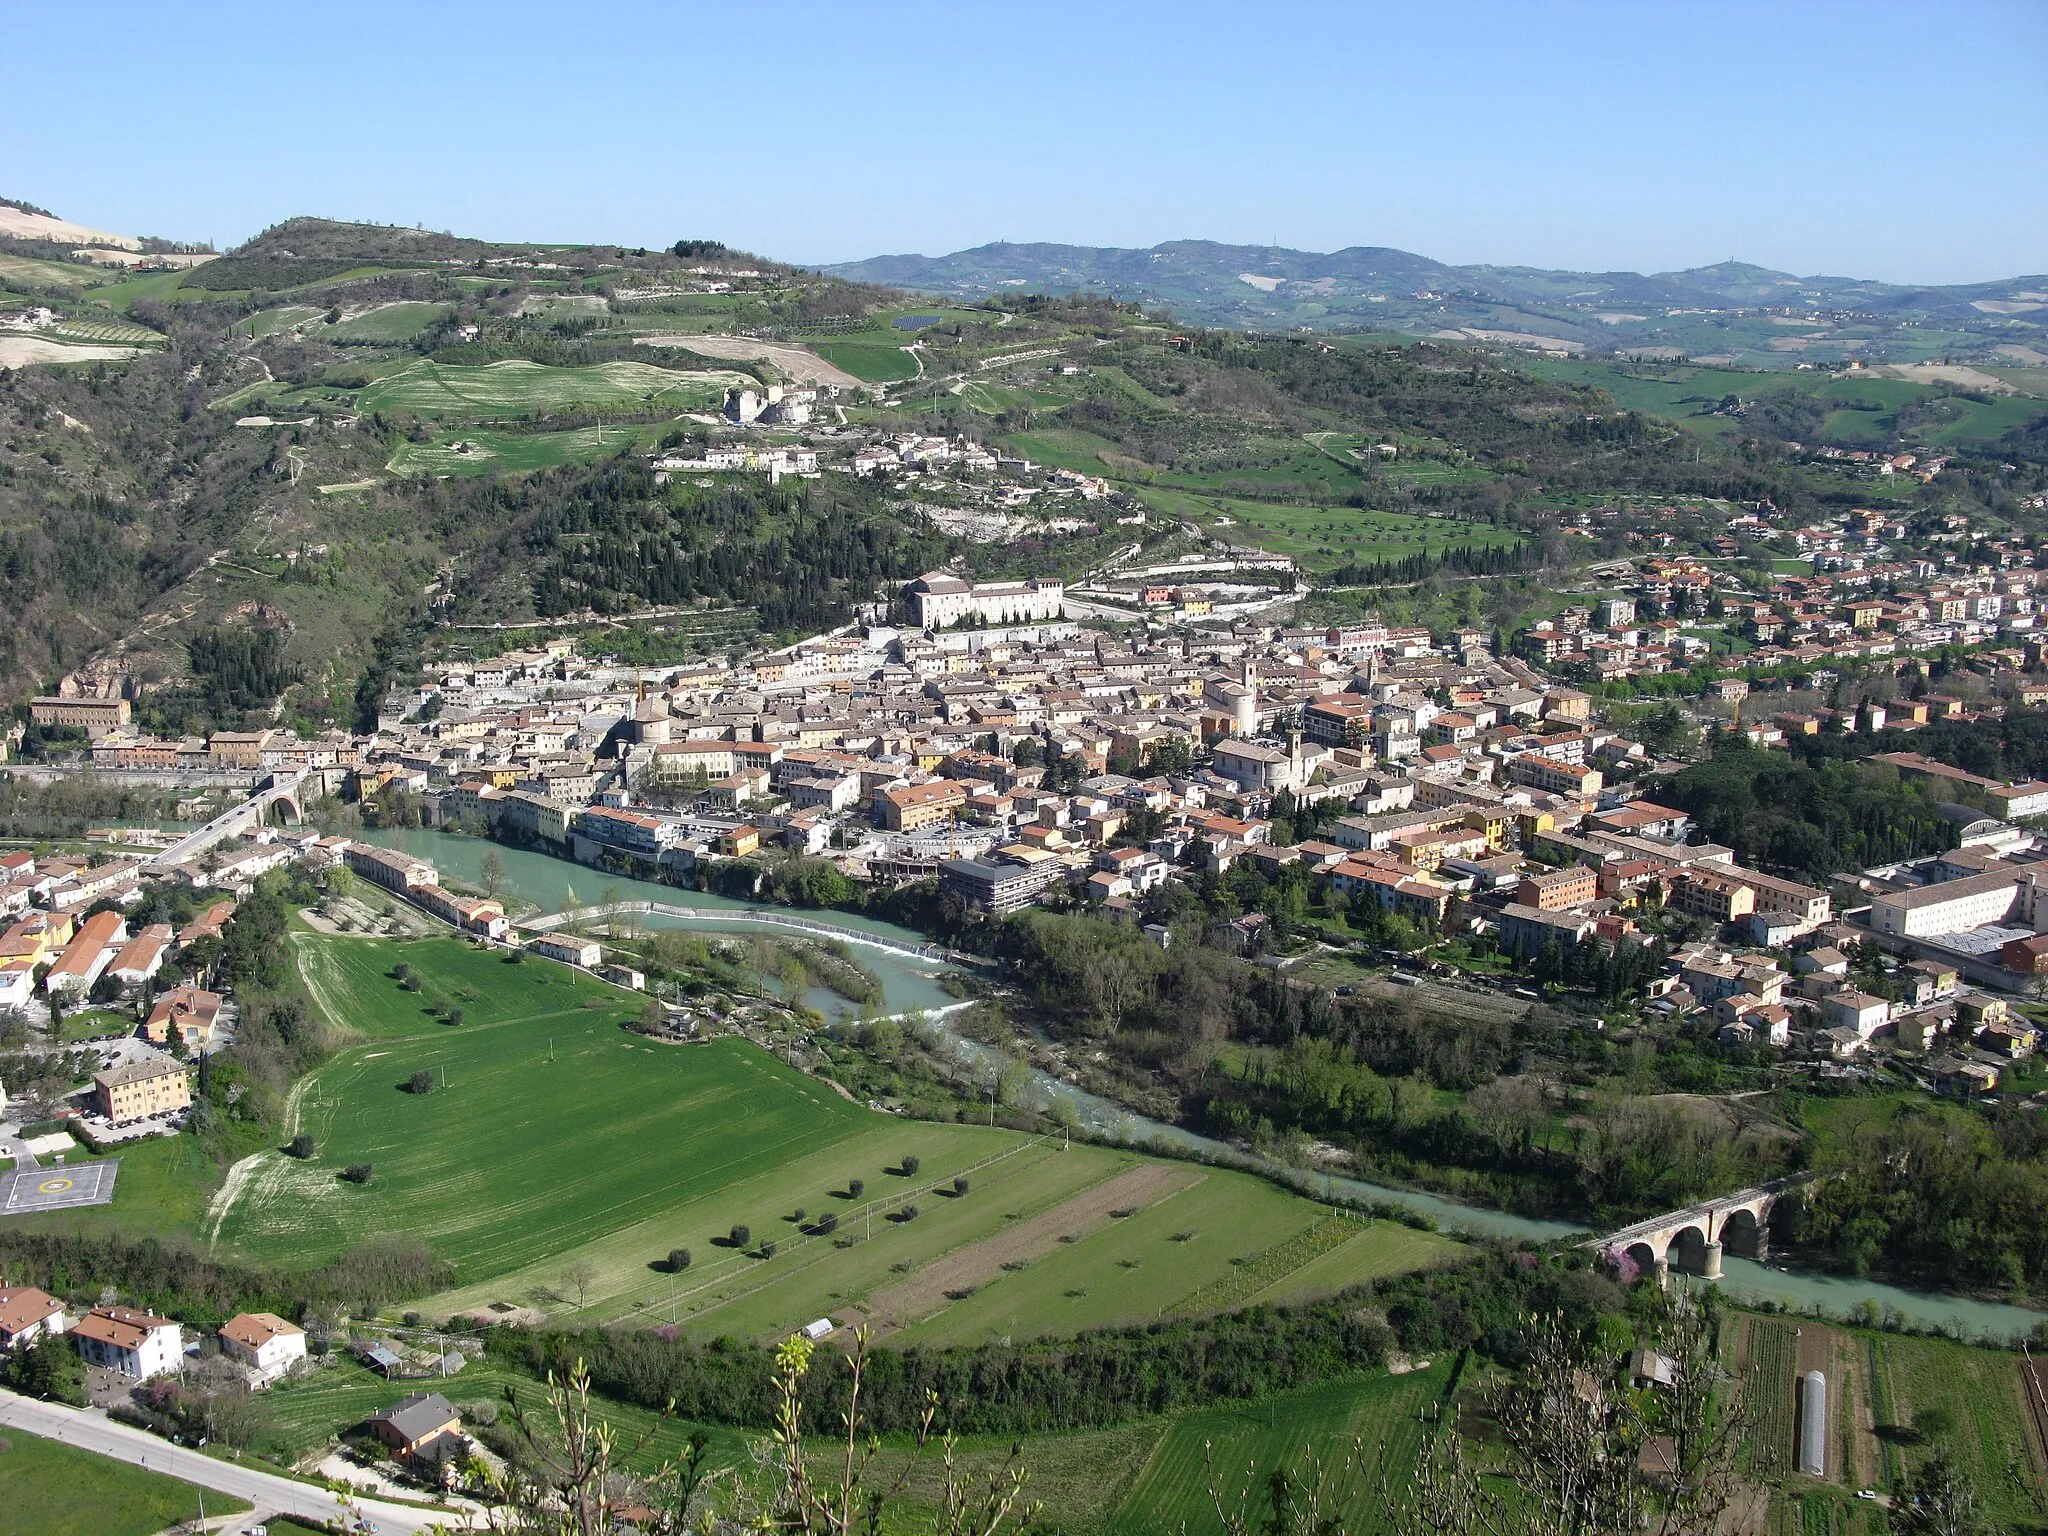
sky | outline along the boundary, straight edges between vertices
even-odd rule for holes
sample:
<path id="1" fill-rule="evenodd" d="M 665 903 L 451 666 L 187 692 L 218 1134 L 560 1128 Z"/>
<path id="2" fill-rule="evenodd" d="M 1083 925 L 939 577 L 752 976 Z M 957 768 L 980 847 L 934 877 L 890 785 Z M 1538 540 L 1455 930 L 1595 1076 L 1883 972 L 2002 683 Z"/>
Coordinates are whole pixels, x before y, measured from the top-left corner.
<path id="1" fill-rule="evenodd" d="M 297 213 L 411 224 L 487 238 L 648 245 L 705 237 L 786 260 L 824 263 L 887 253 L 937 254 L 998 240 L 1137 246 L 1190 237 L 1318 250 L 1389 245 L 1446 261 L 1656 272 L 1737 258 L 1802 274 L 1953 284 L 2048 271 L 2048 0 L 1545 3 L 992 3 L 558 4 L 36 5 L 0 8 L 8 101 L 0 120 L 0 193 L 103 229 L 232 244 Z"/>

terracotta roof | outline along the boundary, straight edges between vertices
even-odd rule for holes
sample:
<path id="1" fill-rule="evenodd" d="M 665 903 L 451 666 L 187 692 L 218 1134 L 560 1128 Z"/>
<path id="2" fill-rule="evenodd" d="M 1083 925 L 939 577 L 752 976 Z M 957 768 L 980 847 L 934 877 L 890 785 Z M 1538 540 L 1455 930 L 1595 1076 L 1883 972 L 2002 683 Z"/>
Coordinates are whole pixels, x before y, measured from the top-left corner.
<path id="1" fill-rule="evenodd" d="M 257 1349 L 277 1338 L 303 1334 L 303 1330 L 276 1315 L 268 1313 L 244 1314 L 231 1318 L 219 1331 L 222 1336 L 253 1350 Z"/>
<path id="2" fill-rule="evenodd" d="M 54 1313 L 61 1314 L 61 1303 L 47 1293 L 33 1287 L 0 1288 L 0 1331 L 11 1335 L 42 1322 Z"/>

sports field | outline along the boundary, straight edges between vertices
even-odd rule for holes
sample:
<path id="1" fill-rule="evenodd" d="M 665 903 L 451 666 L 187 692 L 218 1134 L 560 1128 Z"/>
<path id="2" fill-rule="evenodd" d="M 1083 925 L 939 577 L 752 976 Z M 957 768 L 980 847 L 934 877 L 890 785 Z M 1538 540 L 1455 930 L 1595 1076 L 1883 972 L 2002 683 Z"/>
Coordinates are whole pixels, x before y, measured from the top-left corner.
<path id="1" fill-rule="evenodd" d="M 424 358 L 381 376 L 361 392 L 356 403 L 363 410 L 405 409 L 440 418 L 484 420 L 543 415 L 557 410 L 689 410 L 716 406 L 728 386 L 753 382 L 741 374 L 673 371 L 638 362 L 620 361 L 581 367 L 552 367 L 517 358 L 480 366 L 444 365 Z"/>
<path id="2" fill-rule="evenodd" d="M 649 447 L 667 430 L 665 423 L 642 427 L 622 426 L 582 428 L 563 432 L 527 434 L 477 431 L 445 436 L 428 443 L 402 442 L 386 467 L 396 475 L 468 475 L 521 473 L 568 464 L 587 464 L 634 446 Z"/>
<path id="3" fill-rule="evenodd" d="M 17 1430 L 0 1430 L 0 1536 L 149 1536 L 181 1522 L 197 1518 L 200 1496 L 194 1485 Z M 205 1507 L 209 1518 L 248 1511 L 248 1503 L 208 1490 Z"/>
<path id="4" fill-rule="evenodd" d="M 268 1149 L 237 1165 L 203 1225 L 222 1251 L 287 1264 L 315 1263 L 372 1234 L 413 1233 L 459 1267 L 461 1285 L 424 1305 L 436 1314 L 505 1301 L 581 1318 L 673 1320 L 692 1333 L 769 1337 L 826 1314 L 925 1344 L 1048 1333 L 1321 1292 L 1456 1255 L 1456 1243 L 1402 1227 L 1344 1219 L 1342 1231 L 1303 1241 L 1328 1210 L 1249 1176 L 992 1128 L 904 1121 L 870 1111 L 736 1038 L 685 1046 L 651 1043 L 618 1027 L 639 1011 L 637 999 L 540 959 L 517 965 L 453 939 L 398 942 L 296 933 L 291 943 L 315 1005 L 361 1037 L 294 1090 L 295 1129 L 314 1137 L 319 1155 L 303 1162 Z M 352 1162 L 373 1165 L 367 1187 L 337 1177 Z M 663 1260 L 676 1247 L 691 1250 L 690 1267 L 672 1274 Z M 394 974 L 401 961 L 424 985 L 409 993 Z M 431 1093 L 406 1091 L 419 1071 L 432 1075 Z M 743 1247 L 729 1240 L 735 1224 L 751 1229 Z"/>

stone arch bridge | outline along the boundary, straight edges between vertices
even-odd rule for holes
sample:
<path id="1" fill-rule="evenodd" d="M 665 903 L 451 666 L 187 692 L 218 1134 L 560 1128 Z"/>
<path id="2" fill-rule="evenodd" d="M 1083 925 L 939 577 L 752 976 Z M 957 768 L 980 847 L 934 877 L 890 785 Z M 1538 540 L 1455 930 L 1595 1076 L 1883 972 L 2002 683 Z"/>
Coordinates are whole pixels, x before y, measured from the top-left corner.
<path id="1" fill-rule="evenodd" d="M 309 770 L 302 769 L 295 772 L 274 774 L 251 796 L 151 858 L 153 865 L 168 865 L 196 857 L 215 844 L 263 825 L 274 810 L 289 825 L 303 824 L 301 792 L 311 775 Z"/>
<path id="2" fill-rule="evenodd" d="M 1645 1272 L 1654 1272 L 1661 1284 L 1674 1269 L 1709 1279 L 1721 1278 L 1725 1252 L 1760 1260 L 1769 1256 L 1769 1217 L 1779 1200 L 1804 1180 L 1783 1179 L 1706 1201 L 1631 1225 L 1581 1245 L 1613 1256 L 1626 1255 Z"/>

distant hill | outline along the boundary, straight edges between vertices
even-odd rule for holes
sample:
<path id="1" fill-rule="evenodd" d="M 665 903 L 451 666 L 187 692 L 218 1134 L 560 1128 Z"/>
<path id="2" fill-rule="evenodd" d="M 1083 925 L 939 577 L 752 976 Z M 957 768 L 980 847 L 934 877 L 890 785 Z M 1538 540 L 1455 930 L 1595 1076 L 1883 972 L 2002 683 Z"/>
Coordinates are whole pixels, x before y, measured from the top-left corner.
<path id="1" fill-rule="evenodd" d="M 1489 341 L 1562 352 L 1680 353 L 1769 366 L 1857 357 L 1899 362 L 1949 356 L 1994 358 L 2002 346 L 2039 349 L 2048 336 L 2048 275 L 1953 287 L 1918 287 L 1836 276 L 1800 276 L 1735 261 L 1665 274 L 1559 271 L 1521 266 L 1454 266 L 1388 247 L 1354 247 L 1327 254 L 1276 247 L 1175 240 L 1147 249 L 997 243 L 938 257 L 891 255 L 824 267 L 831 275 L 961 299 L 999 298 L 1003 292 L 1091 290 L 1167 308 L 1190 323 L 1256 328 L 1368 329 Z"/>

